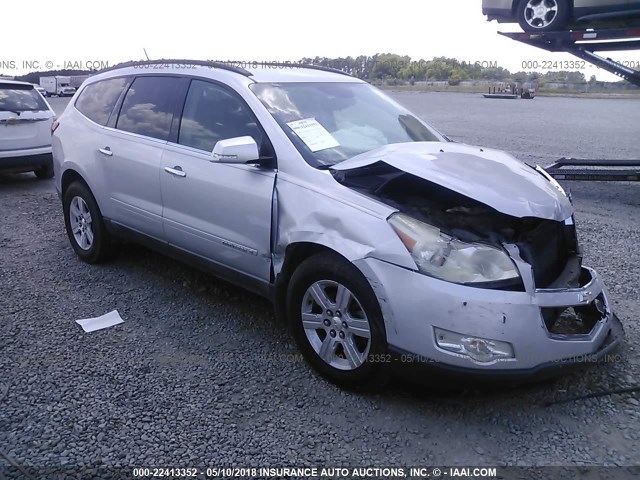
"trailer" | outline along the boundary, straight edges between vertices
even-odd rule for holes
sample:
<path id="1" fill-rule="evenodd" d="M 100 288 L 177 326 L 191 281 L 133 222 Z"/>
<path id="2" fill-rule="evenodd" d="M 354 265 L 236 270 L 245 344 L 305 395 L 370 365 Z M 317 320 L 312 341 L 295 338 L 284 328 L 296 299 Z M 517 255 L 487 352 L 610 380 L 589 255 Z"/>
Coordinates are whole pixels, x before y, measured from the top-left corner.
<path id="1" fill-rule="evenodd" d="M 583 31 L 568 31 L 533 33 L 512 33 L 498 32 L 502 35 L 517 41 L 552 52 L 565 52 L 573 55 L 622 78 L 635 85 L 640 87 L 640 72 L 613 60 L 599 55 L 594 52 L 640 50 L 640 28 L 622 28 L 620 29 L 604 29 L 600 30 L 590 29 Z"/>
<path id="2" fill-rule="evenodd" d="M 608 57 L 604 57 L 594 52 L 602 52 L 640 50 L 640 27 L 632 28 L 598 29 L 589 29 L 582 31 L 566 31 L 531 33 L 512 33 L 498 32 L 502 35 L 517 41 L 552 52 L 565 52 L 573 55 L 615 75 L 626 80 L 636 86 L 640 87 L 640 72 Z M 640 181 L 640 160 L 586 160 L 562 158 L 544 170 L 556 179 L 565 180 L 612 181 Z"/>
<path id="3" fill-rule="evenodd" d="M 640 181 L 640 161 L 634 160 L 593 160 L 566 158 L 561 158 L 545 169 L 549 174 L 558 180 L 618 181 Z"/>

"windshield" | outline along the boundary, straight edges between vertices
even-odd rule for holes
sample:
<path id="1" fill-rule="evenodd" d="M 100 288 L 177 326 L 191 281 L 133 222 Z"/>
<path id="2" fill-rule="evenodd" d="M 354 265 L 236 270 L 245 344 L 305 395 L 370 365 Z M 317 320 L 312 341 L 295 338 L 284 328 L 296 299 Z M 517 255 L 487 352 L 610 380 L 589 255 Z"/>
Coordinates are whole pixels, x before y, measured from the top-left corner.
<path id="1" fill-rule="evenodd" d="M 19 113 L 25 111 L 41 111 L 48 110 L 47 106 L 40 94 L 36 91 L 34 87 L 29 85 L 9 84 L 4 84 L 0 83 L 0 111 L 7 111 Z"/>
<path id="2" fill-rule="evenodd" d="M 284 130 L 308 163 L 315 167 L 331 166 L 352 157 L 389 144 L 422 141 L 445 141 L 442 137 L 415 116 L 378 90 L 365 83 L 300 83 L 266 84 L 256 83 L 250 87 Z"/>

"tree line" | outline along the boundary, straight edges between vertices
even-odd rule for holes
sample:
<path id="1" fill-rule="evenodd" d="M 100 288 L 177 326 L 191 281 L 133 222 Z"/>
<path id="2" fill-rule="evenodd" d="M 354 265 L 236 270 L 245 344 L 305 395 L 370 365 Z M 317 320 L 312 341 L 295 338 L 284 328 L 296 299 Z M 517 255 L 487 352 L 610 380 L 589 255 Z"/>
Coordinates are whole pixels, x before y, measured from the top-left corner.
<path id="1" fill-rule="evenodd" d="M 331 58 L 325 57 L 303 58 L 300 63 L 307 63 L 339 69 L 357 77 L 372 82 L 383 82 L 387 84 L 410 83 L 421 81 L 445 81 L 452 85 L 456 85 L 465 80 L 484 80 L 500 82 L 527 81 L 537 81 L 541 84 L 548 82 L 575 83 L 588 83 L 583 73 L 576 71 L 550 71 L 546 73 L 520 71 L 511 73 L 508 69 L 498 66 L 496 62 L 487 61 L 465 62 L 454 58 L 442 57 L 436 57 L 431 60 L 415 60 L 408 56 L 387 53 L 367 56 Z"/>
<path id="2" fill-rule="evenodd" d="M 324 57 L 306 57 L 297 62 L 291 62 L 292 66 L 296 64 L 310 64 L 328 67 L 344 71 L 354 76 L 374 83 L 378 82 L 393 85 L 426 81 L 448 82 L 451 86 L 467 80 L 482 80 L 498 82 L 536 81 L 541 85 L 550 82 L 577 84 L 587 84 L 584 74 L 578 71 L 549 71 L 545 73 L 519 71 L 513 73 L 506 69 L 497 65 L 496 61 L 468 62 L 446 57 L 436 57 L 430 60 L 415 60 L 408 56 L 386 53 L 371 56 L 343 57 L 334 58 Z M 92 71 L 78 70 L 58 70 L 43 72 L 32 72 L 16 77 L 16 79 L 38 84 L 40 76 L 61 75 L 79 75 L 97 73 Z M 588 83 L 593 83 L 597 80 L 593 76 Z"/>

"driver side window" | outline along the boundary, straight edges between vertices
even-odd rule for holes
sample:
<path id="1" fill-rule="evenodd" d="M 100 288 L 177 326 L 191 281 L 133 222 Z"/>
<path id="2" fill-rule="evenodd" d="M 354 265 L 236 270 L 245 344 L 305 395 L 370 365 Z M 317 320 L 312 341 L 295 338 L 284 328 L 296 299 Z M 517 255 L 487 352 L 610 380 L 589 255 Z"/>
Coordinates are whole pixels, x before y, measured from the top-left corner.
<path id="1" fill-rule="evenodd" d="M 262 141 L 263 134 L 255 118 L 241 99 L 233 93 L 215 84 L 199 80 L 192 80 L 186 99 L 179 131 L 178 143 L 183 145 L 210 152 L 218 141 L 235 137 L 252 136 L 260 148 Z"/>

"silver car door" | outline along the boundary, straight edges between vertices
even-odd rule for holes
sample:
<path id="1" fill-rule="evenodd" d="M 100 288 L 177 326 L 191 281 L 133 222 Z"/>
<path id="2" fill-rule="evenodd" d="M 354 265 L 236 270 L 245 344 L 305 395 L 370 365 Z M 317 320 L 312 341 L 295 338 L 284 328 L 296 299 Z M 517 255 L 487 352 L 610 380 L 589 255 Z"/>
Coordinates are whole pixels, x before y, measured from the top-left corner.
<path id="1" fill-rule="evenodd" d="M 160 190 L 160 164 L 163 151 L 169 135 L 176 99 L 176 93 L 179 79 L 175 77 L 149 76 L 139 76 L 134 80 L 125 96 L 114 128 L 106 128 L 101 144 L 96 147 L 103 158 L 105 183 L 110 194 L 110 209 L 112 220 L 140 232 L 159 239 L 163 238 L 162 217 L 162 204 Z"/>
<path id="2" fill-rule="evenodd" d="M 177 142 L 168 144 L 162 157 L 161 180 L 164 232 L 170 244 L 262 281 L 269 281 L 271 261 L 270 251 L 272 199 L 275 180 L 275 170 L 249 165 L 211 163 L 211 151 L 218 140 L 249 135 L 264 147 L 269 142 L 246 103 L 233 91 L 216 83 L 202 80 L 192 80 L 185 102 Z"/>

